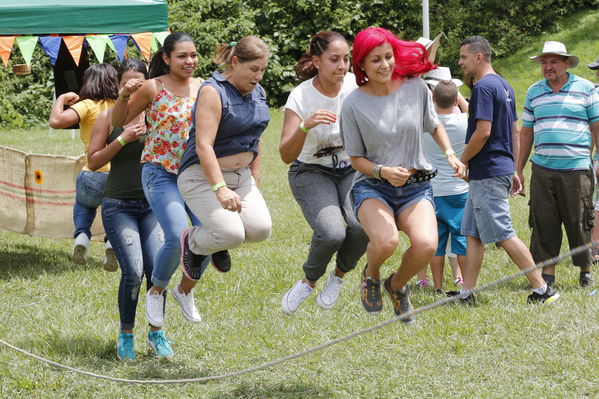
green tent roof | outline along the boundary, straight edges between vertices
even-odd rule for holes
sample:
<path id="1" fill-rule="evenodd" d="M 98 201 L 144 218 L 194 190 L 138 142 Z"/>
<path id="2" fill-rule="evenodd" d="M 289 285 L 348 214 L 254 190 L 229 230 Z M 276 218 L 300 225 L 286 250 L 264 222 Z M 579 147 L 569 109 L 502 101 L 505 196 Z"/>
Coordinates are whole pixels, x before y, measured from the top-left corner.
<path id="1" fill-rule="evenodd" d="M 168 7 L 165 0 L 0 0 L 0 35 L 32 35 L 55 34 L 106 34 L 121 33 L 162 32 L 168 30 Z"/>

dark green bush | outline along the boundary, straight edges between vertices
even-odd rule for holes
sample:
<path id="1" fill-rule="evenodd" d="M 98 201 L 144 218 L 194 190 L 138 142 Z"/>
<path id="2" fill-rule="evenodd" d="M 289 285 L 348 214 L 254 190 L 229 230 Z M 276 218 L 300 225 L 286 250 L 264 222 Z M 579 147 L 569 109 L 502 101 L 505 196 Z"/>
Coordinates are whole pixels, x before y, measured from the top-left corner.
<path id="1" fill-rule="evenodd" d="M 270 47 L 272 54 L 268 70 L 263 83 L 268 92 L 271 106 L 279 106 L 284 103 L 290 90 L 297 82 L 293 68 L 312 35 L 321 30 L 332 29 L 341 33 L 351 40 L 359 30 L 375 25 L 390 29 L 404 39 L 414 40 L 421 36 L 422 29 L 421 0 L 181 0 L 169 0 L 169 7 L 171 30 L 185 31 L 193 36 L 201 56 L 197 76 L 209 77 L 215 68 L 211 61 L 217 43 L 234 41 L 243 36 L 253 34 L 260 36 Z M 446 35 L 436 61 L 442 65 L 449 66 L 458 75 L 457 62 L 460 42 L 468 36 L 475 34 L 487 37 L 494 48 L 495 56 L 500 58 L 521 47 L 529 38 L 550 29 L 565 16 L 576 10 L 598 7 L 599 0 L 502 0 L 430 0 L 430 28 L 431 36 L 443 31 Z M 0 67 L 0 80 L 4 93 L 0 102 L 0 127 L 22 127 L 46 122 L 49 113 L 52 97 L 51 67 L 47 56 L 38 48 L 34 54 L 33 74 L 27 77 L 15 77 L 9 69 Z"/>

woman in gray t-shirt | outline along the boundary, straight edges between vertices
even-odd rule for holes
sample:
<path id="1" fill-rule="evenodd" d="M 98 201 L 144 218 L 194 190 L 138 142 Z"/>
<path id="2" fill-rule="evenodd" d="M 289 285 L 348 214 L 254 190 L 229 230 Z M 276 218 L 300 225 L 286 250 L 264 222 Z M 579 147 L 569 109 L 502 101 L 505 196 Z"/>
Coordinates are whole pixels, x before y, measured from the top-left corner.
<path id="1" fill-rule="evenodd" d="M 367 264 L 362 274 L 361 299 L 367 313 L 379 313 L 382 309 L 379 268 L 394 252 L 399 242 L 398 228 L 408 235 L 411 246 L 404 254 L 399 268 L 383 282 L 392 302 L 396 316 L 401 314 L 403 322 L 414 322 L 414 315 L 404 315 L 412 310 L 407 283 L 416 273 L 430 262 L 437 245 L 437 229 L 430 181 L 434 174 L 422 153 L 421 134 L 429 131 L 438 145 L 447 156 L 449 165 L 454 168 L 456 177 L 463 177 L 464 167 L 456 157 L 443 126 L 439 123 L 426 85 L 418 76 L 434 68 L 423 46 L 417 43 L 402 41 L 384 28 L 372 27 L 362 31 L 355 37 L 352 64 L 359 88 L 351 93 L 343 103 L 340 120 L 342 137 L 353 167 L 357 172 L 351 193 L 356 214 L 370 240 L 367 250 Z"/>

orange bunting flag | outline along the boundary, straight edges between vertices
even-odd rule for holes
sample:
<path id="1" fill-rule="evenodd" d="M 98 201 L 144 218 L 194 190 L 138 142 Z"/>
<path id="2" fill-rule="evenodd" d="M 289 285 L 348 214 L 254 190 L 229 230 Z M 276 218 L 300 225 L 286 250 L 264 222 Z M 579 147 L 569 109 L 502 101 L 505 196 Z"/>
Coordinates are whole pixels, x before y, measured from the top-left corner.
<path id="1" fill-rule="evenodd" d="M 12 50 L 13 45 L 15 38 L 15 36 L 0 36 L 0 56 L 5 66 L 8 66 L 8 61 L 10 57 Z"/>
<path id="2" fill-rule="evenodd" d="M 148 60 L 150 59 L 151 49 L 151 43 L 153 39 L 153 34 L 150 32 L 146 32 L 142 33 L 130 34 L 139 50 L 145 59 Z"/>
<path id="3" fill-rule="evenodd" d="M 62 38 L 70 53 L 77 66 L 79 66 L 80 59 L 82 50 L 82 47 L 85 36 L 63 36 Z"/>

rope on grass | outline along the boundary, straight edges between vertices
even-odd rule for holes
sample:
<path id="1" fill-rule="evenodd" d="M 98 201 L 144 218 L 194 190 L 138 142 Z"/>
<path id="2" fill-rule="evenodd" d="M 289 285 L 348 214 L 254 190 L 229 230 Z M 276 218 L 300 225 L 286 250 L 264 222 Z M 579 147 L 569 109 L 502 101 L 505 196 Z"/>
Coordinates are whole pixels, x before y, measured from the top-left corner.
<path id="1" fill-rule="evenodd" d="M 399 321 L 404 317 L 423 313 L 449 303 L 459 300 L 458 296 L 444 298 L 432 303 L 418 308 L 411 311 L 375 325 L 329 341 L 319 345 L 255 366 L 240 370 L 217 375 L 185 379 L 145 380 L 121 378 L 98 374 L 78 369 L 49 360 L 12 345 L 0 339 L 0 344 L 24 355 L 59 368 L 65 369 L 75 373 L 109 381 L 133 384 L 169 384 L 202 383 L 227 379 L 262 370 L 316 352 L 334 345 L 382 328 Z M 477 293 L 522 276 L 537 269 L 556 264 L 563 259 L 590 249 L 594 245 L 599 244 L 599 242 L 591 242 L 578 247 L 563 255 L 552 258 L 508 276 L 503 277 L 487 284 L 471 290 L 472 293 Z"/>

